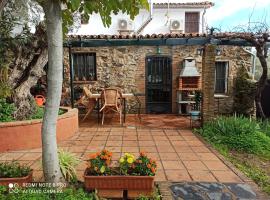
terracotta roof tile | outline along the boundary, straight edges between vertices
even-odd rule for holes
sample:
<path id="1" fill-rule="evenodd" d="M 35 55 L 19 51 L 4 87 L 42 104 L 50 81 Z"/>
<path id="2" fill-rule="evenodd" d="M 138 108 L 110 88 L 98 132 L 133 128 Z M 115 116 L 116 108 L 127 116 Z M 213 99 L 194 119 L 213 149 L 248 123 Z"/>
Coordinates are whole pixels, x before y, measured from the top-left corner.
<path id="1" fill-rule="evenodd" d="M 209 1 L 206 1 L 202 2 L 194 2 L 178 3 L 169 3 L 169 7 L 172 8 L 181 8 L 192 7 L 196 7 L 205 8 L 203 7 L 209 8 L 215 5 L 214 4 L 214 3 Z M 166 8 L 168 7 L 168 3 L 153 3 L 153 7 L 156 8 Z"/>

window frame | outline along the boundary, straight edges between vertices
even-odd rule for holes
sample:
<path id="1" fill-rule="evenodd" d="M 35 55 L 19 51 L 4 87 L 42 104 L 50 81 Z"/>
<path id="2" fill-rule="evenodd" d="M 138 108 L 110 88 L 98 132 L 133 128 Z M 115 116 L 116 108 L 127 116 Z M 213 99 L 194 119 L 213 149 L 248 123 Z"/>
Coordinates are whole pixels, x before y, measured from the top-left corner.
<path id="1" fill-rule="evenodd" d="M 214 90 L 214 94 L 226 94 L 228 93 L 228 89 L 229 75 L 229 61 L 225 60 L 219 60 L 215 62 L 215 77 Z M 216 69 L 217 63 L 225 63 L 225 78 L 224 76 L 225 85 L 224 92 L 216 92 L 216 86 L 217 78 Z"/>
<path id="2" fill-rule="evenodd" d="M 198 22 L 198 24 L 197 29 L 198 29 L 197 33 L 201 32 L 200 31 L 200 27 L 201 15 L 200 17 L 201 13 L 198 11 L 187 11 L 189 12 L 185 12 L 184 27 L 184 32 L 187 33 L 193 33 L 191 32 L 187 32 L 186 28 L 186 24 L 189 22 L 189 26 L 191 22 L 194 22 L 192 23 L 197 22 Z M 190 21 L 187 22 L 186 18 L 186 14 L 194 14 L 194 13 L 198 14 L 198 21 Z"/>
<path id="3" fill-rule="evenodd" d="M 96 52 L 88 52 L 82 51 L 84 52 L 79 51 L 75 51 L 71 53 L 72 58 L 73 76 L 73 82 L 76 83 L 88 83 L 97 81 L 97 71 L 96 56 Z M 94 76 L 93 80 L 75 80 L 76 71 L 74 66 L 75 56 L 76 55 L 86 55 L 93 56 L 93 63 L 94 61 L 93 65 L 94 67 L 93 72 L 94 70 Z M 84 62 L 84 66 L 86 65 Z M 88 66 L 89 68 L 91 67 L 89 66 Z"/>

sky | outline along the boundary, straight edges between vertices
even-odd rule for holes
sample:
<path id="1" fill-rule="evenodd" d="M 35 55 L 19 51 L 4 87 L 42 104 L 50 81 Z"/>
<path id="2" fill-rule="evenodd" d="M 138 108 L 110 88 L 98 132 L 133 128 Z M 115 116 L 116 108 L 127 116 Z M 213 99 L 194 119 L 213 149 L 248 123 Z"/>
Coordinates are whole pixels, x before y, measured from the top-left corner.
<path id="1" fill-rule="evenodd" d="M 270 26 L 270 0 L 207 0 L 215 3 L 215 6 L 207 11 L 207 23 L 209 27 L 214 27 L 219 28 L 223 31 L 233 31 L 234 28 L 240 25 L 246 25 L 249 20 L 253 22 L 262 22 L 266 19 L 268 25 Z M 204 1 L 206 0 L 169 0 L 169 2 L 197 2 Z M 152 2 L 168 2 L 168 0 L 152 0 Z"/>

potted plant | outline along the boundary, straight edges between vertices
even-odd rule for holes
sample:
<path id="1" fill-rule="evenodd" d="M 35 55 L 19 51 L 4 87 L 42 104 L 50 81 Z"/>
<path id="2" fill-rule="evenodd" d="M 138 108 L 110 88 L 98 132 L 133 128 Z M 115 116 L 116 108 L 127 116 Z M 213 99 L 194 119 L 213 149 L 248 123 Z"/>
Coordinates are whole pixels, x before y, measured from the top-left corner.
<path id="1" fill-rule="evenodd" d="M 88 161 L 89 166 L 85 171 L 84 178 L 85 182 L 85 187 L 87 190 L 91 190 L 95 189 L 100 190 L 105 190 L 140 191 L 147 191 L 151 192 L 153 190 L 154 182 L 154 178 L 157 166 L 155 161 L 147 157 L 145 153 L 141 152 L 138 158 L 135 158 L 133 154 L 125 153 L 123 157 L 121 157 L 118 163 L 117 167 L 110 167 L 111 161 L 112 153 L 106 150 L 102 151 L 90 156 L 89 163 Z"/>
<path id="2" fill-rule="evenodd" d="M 16 183 L 20 186 L 23 186 L 23 183 L 27 183 L 32 182 L 32 178 L 33 170 L 29 168 L 31 167 L 25 165 L 21 165 L 17 162 L 15 161 L 11 161 L 13 162 L 6 162 L 0 163 L 0 185 L 4 186 L 8 186 L 11 183 Z"/>
<path id="3" fill-rule="evenodd" d="M 200 110 L 202 97 L 202 93 L 199 91 L 195 91 L 194 98 L 195 103 L 194 108 L 194 109 L 190 111 L 191 118 L 194 120 L 198 120 L 200 115 Z"/>

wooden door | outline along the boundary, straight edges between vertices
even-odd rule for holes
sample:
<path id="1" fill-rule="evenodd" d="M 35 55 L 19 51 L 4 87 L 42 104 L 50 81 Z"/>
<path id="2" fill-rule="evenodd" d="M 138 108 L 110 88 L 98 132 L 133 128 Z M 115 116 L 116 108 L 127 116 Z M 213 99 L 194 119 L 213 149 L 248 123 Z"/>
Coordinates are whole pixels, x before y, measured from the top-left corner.
<path id="1" fill-rule="evenodd" d="M 185 15 L 185 33 L 198 33 L 199 31 L 199 25 L 200 17 L 199 12 L 186 12 Z"/>

